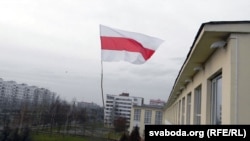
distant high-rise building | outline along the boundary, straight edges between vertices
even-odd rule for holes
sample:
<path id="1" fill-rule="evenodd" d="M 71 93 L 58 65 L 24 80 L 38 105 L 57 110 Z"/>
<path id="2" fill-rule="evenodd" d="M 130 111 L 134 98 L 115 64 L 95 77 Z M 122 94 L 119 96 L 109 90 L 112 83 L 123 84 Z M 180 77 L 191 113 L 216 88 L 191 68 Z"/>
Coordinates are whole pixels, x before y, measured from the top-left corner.
<path id="1" fill-rule="evenodd" d="M 149 104 L 149 105 L 153 105 L 164 106 L 165 102 L 165 101 L 158 99 L 150 99 Z"/>
<path id="2" fill-rule="evenodd" d="M 19 109 L 25 105 L 28 108 L 34 107 L 36 105 L 40 104 L 47 105 L 51 104 L 55 97 L 55 93 L 50 91 L 50 90 L 43 88 L 39 88 L 35 86 L 30 86 L 26 84 L 22 83 L 23 84 L 19 84 L 14 81 L 4 81 L 1 77 L 0 79 L 0 110 L 3 109 L 7 109 L 12 110 Z"/>
<path id="3" fill-rule="evenodd" d="M 143 104 L 144 99 L 140 97 L 137 97 L 129 96 L 129 93 L 123 93 L 119 95 L 115 95 L 107 94 L 106 97 L 106 103 L 104 113 L 104 125 L 108 127 L 113 127 L 114 125 L 114 120 L 119 117 L 122 117 L 126 119 L 127 123 L 128 126 L 130 122 L 130 116 L 133 105 L 139 105 L 139 106 Z"/>

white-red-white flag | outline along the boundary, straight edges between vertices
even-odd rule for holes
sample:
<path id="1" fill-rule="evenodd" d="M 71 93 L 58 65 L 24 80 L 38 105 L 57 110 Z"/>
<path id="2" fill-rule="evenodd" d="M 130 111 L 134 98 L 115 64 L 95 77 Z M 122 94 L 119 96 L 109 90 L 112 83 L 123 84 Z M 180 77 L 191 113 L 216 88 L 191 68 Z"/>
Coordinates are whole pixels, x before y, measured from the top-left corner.
<path id="1" fill-rule="evenodd" d="M 156 50 L 161 44 L 164 40 L 150 36 L 138 33 L 126 31 L 118 29 L 111 28 L 106 26 L 100 25 L 101 50 L 102 56 L 102 61 L 126 61 L 135 64 L 142 64 L 146 62 L 153 55 Z"/>

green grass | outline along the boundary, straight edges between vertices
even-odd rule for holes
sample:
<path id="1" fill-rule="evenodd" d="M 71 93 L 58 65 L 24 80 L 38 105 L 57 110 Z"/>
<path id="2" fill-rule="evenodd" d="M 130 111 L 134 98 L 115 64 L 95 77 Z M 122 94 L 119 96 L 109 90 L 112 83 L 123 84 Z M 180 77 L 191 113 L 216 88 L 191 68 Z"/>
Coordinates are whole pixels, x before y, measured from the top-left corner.
<path id="1" fill-rule="evenodd" d="M 105 134 L 105 138 L 113 139 L 117 140 L 121 137 L 122 133 L 110 132 L 106 135 Z"/>
<path id="2" fill-rule="evenodd" d="M 35 134 L 33 135 L 32 136 L 32 141 L 93 141 L 93 140 L 97 141 L 101 141 L 103 139 L 99 139 L 88 137 L 84 137 L 74 136 L 64 135 L 66 136 L 60 135 L 56 135 L 40 134 Z"/>
<path id="3" fill-rule="evenodd" d="M 38 134 L 36 136 L 36 134 L 32 136 L 32 141 L 88 141 L 83 137 L 76 137 L 70 136 L 54 135 Z"/>

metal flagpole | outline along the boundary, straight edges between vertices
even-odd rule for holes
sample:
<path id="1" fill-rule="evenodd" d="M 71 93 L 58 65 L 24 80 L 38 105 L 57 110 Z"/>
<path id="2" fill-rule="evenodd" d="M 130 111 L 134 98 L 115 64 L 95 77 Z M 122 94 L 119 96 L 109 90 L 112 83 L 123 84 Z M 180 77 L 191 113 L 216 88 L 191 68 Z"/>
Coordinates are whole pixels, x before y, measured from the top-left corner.
<path id="1" fill-rule="evenodd" d="M 103 87 L 103 62 L 101 58 L 101 91 L 103 104 L 103 108 L 105 108 L 104 100 Z M 100 29 L 99 33 L 100 31 L 100 36 L 101 34 L 101 29 Z M 99 27 L 100 28 L 101 28 L 101 24 Z"/>
<path id="2" fill-rule="evenodd" d="M 101 60 L 101 91 L 103 104 L 103 108 L 105 108 L 105 107 L 104 104 L 105 106 L 104 101 L 103 88 L 103 62 Z"/>

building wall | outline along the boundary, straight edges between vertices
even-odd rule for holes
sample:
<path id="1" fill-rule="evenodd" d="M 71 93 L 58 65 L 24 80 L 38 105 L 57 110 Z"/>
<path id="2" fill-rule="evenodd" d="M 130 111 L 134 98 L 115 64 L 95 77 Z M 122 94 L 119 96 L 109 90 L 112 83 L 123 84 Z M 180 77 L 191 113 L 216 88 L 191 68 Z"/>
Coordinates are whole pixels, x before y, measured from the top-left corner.
<path id="1" fill-rule="evenodd" d="M 179 106 L 183 98 L 187 99 L 187 95 L 191 92 L 191 115 L 190 113 L 191 118 L 189 119 L 191 119 L 190 123 L 194 125 L 194 120 L 193 122 L 194 116 L 194 90 L 199 86 L 201 86 L 201 124 L 209 124 L 210 120 L 210 105 L 209 98 L 210 88 L 209 79 L 214 75 L 217 73 L 222 72 L 222 79 L 223 87 L 227 88 L 231 88 L 228 84 L 227 87 L 225 82 L 229 81 L 228 80 L 228 77 L 226 71 L 230 69 L 228 65 L 228 60 L 225 59 L 228 58 L 228 49 L 218 49 L 209 59 L 205 64 L 203 68 L 205 68 L 204 69 L 196 73 L 197 74 L 193 77 L 193 81 L 186 86 L 182 91 L 175 103 L 172 107 L 167 109 L 168 110 L 164 113 L 168 115 L 167 117 L 171 115 L 169 111 L 174 110 L 175 114 L 172 115 L 172 118 L 169 118 L 169 121 L 174 124 L 180 124 L 181 118 L 180 114 L 183 108 Z M 223 91 L 223 95 L 231 95 L 227 91 Z M 223 113 L 223 118 L 228 118 L 227 113 L 225 113 L 224 115 Z M 223 99 L 223 104 L 227 104 L 224 101 L 228 101 L 225 99 Z M 187 111 L 186 107 L 188 106 L 185 106 L 185 111 Z M 184 120 L 184 124 L 186 124 L 186 120 Z M 225 106 L 223 106 L 223 110 Z"/>
<path id="2" fill-rule="evenodd" d="M 232 70 L 235 70 L 235 75 L 232 75 L 233 78 L 235 83 L 233 83 L 235 95 L 234 94 L 235 108 L 235 112 L 232 114 L 235 119 L 235 123 L 238 124 L 249 124 L 250 122 L 250 113 L 248 108 L 246 107 L 249 107 L 250 95 L 249 96 L 250 88 L 250 84 L 249 86 L 250 78 L 250 73 L 249 75 L 250 69 L 250 62 L 249 64 L 250 56 L 249 57 L 250 50 L 250 46 L 249 48 L 250 42 L 250 34 L 236 34 L 232 35 L 235 39 L 232 41 L 232 45 L 233 43 L 235 47 L 235 50 L 237 49 L 239 50 L 232 54 L 232 60 L 235 60 L 233 64 Z"/>
<path id="3" fill-rule="evenodd" d="M 153 125 L 157 124 L 155 122 L 156 112 L 158 111 L 162 112 L 162 124 L 163 122 L 163 107 L 160 106 L 156 107 L 150 107 L 150 105 L 146 106 L 133 106 L 132 110 L 131 111 L 130 122 L 129 133 L 131 133 L 134 127 L 137 126 L 138 126 L 140 131 L 140 134 L 143 138 L 144 134 L 145 126 L 144 120 L 145 122 L 145 112 L 146 110 L 150 110 L 152 114 L 151 115 L 151 123 L 149 123 Z M 141 110 L 140 121 L 135 121 L 134 118 L 134 114 L 136 113 L 134 113 L 136 109 L 140 109 Z"/>
<path id="4" fill-rule="evenodd" d="M 210 105 L 211 97 L 211 79 L 218 74 L 221 73 L 222 77 L 222 105 L 221 114 L 222 124 L 250 124 L 250 113 L 247 107 L 249 107 L 250 95 L 249 96 L 250 86 L 249 88 L 250 74 L 249 76 L 250 69 L 249 62 L 250 58 L 249 54 L 250 50 L 249 43 L 250 45 L 250 34 L 239 34 L 231 34 L 227 41 L 227 46 L 224 48 L 218 48 L 208 59 L 203 65 L 203 70 L 197 72 L 192 78 L 192 82 L 188 83 L 181 93 L 172 105 L 165 110 L 164 114 L 165 122 L 169 121 L 171 124 L 186 124 L 186 117 L 187 113 L 184 113 L 184 123 L 181 123 L 182 119 L 180 115 L 182 111 L 181 103 L 184 97 L 185 99 L 185 111 L 187 111 L 187 95 L 191 93 L 191 112 L 190 110 L 191 119 L 190 124 L 194 124 L 194 95 L 196 87 L 201 86 L 201 120 L 200 124 L 211 124 L 211 103 Z"/>

